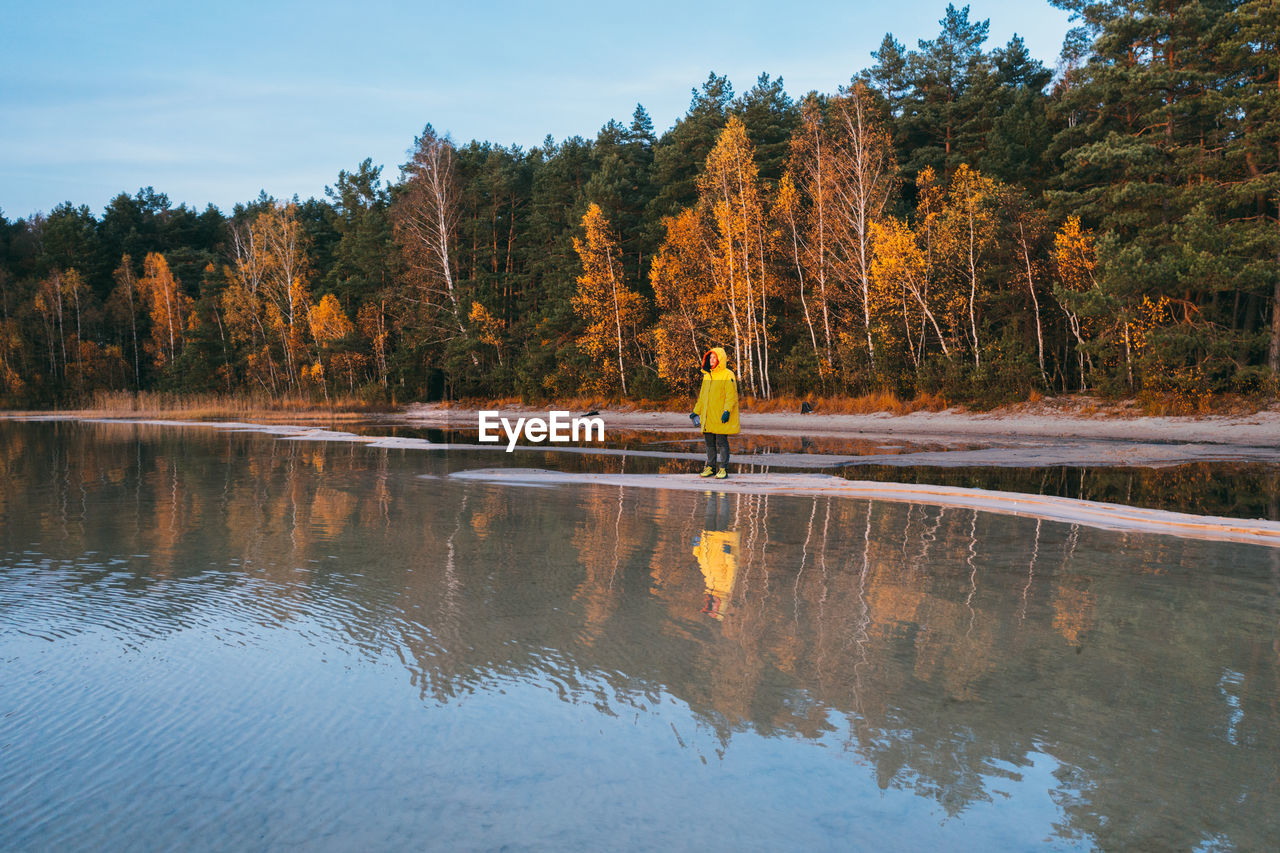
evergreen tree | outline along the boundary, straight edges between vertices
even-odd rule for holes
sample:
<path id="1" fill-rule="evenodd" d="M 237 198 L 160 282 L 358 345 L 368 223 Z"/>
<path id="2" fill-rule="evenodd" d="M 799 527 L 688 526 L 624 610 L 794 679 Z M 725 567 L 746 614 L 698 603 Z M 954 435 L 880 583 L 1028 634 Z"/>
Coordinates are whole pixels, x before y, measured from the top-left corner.
<path id="1" fill-rule="evenodd" d="M 782 174 L 790 149 L 790 139 L 799 125 L 800 115 L 798 106 L 785 91 L 782 78 L 771 79 L 769 73 L 761 73 L 753 87 L 733 101 L 729 111 L 742 118 L 748 137 L 755 148 L 760 177 L 775 185 Z"/>
<path id="2" fill-rule="evenodd" d="M 619 260 L 627 280 L 635 281 L 646 274 L 654 249 L 648 230 L 643 227 L 646 210 L 654 195 L 654 188 L 652 180 L 655 142 L 651 121 L 641 105 L 637 105 L 630 127 L 625 127 L 616 121 L 610 121 L 599 132 L 593 149 L 594 173 L 586 185 L 585 194 L 588 201 L 601 206 L 604 216 L 622 235 Z"/>
<path id="3" fill-rule="evenodd" d="M 1043 188 L 1048 169 L 1046 154 L 1052 135 L 1045 90 L 1053 74 L 1043 64 L 1031 57 L 1022 38 L 1016 34 L 1006 47 L 993 51 L 995 89 L 991 101 L 991 126 L 976 162 L 983 171 L 1002 181 L 1024 187 L 1036 193 Z"/>
<path id="4" fill-rule="evenodd" d="M 110 263 L 106 258 L 103 245 L 97 229 L 97 222 L 87 205 L 74 206 L 71 202 L 64 202 L 56 207 L 38 226 L 39 254 L 37 275 L 46 275 L 55 270 L 77 269 L 90 289 L 101 298 L 110 290 Z"/>
<path id="5" fill-rule="evenodd" d="M 1280 3 L 1275 0 L 1247 0 L 1224 17 L 1218 49 L 1231 64 L 1234 84 L 1226 94 L 1226 105 L 1238 107 L 1230 113 L 1236 143 L 1229 155 L 1231 169 L 1238 182 L 1232 188 L 1238 204 L 1239 218 L 1232 223 L 1237 245 L 1251 248 L 1235 301 L 1244 303 L 1242 319 L 1239 304 L 1232 307 L 1232 321 L 1248 331 L 1269 321 L 1266 362 L 1273 387 L 1280 387 Z M 1269 298 L 1270 317 L 1264 313 Z"/>
<path id="6" fill-rule="evenodd" d="M 701 88 L 692 90 L 693 97 L 688 111 L 654 145 L 654 182 L 658 190 L 649 208 L 649 225 L 657 232 L 655 243 L 661 238 L 660 219 L 696 202 L 697 196 L 697 176 L 727 119 L 729 105 L 733 99 L 733 89 L 727 78 L 711 72 Z"/>
<path id="7" fill-rule="evenodd" d="M 903 143 L 907 153 L 904 169 L 909 179 L 928 165 L 945 178 L 962 162 L 970 162 L 981 150 L 988 128 L 992 75 L 989 57 L 981 51 L 989 30 L 989 21 L 970 22 L 968 5 L 959 11 L 950 3 L 940 24 L 942 28 L 936 39 L 918 41 L 919 49 L 908 56 L 907 75 L 911 91 L 902 108 Z"/>
<path id="8" fill-rule="evenodd" d="M 1260 362 L 1265 340 L 1253 331 L 1269 281 L 1265 270 L 1275 256 L 1247 236 L 1259 223 L 1255 200 L 1237 193 L 1247 159 L 1240 156 L 1243 118 L 1237 98 L 1239 73 L 1217 48 L 1225 33 L 1238 29 L 1241 21 L 1235 0 L 1171 4 L 1157 1 L 1089 3 L 1055 0 L 1055 4 L 1072 10 L 1092 39 L 1088 61 L 1071 71 L 1061 87 L 1059 107 L 1068 120 L 1052 146 L 1063 166 L 1053 198 L 1059 217 L 1075 213 L 1099 232 L 1097 291 L 1074 307 L 1117 335 L 1101 346 L 1095 362 L 1108 378 L 1128 388 L 1194 394 L 1234 387 L 1243 364 Z M 1243 311 L 1225 295 L 1258 294 Z M 1133 338 L 1141 331 L 1141 347 Z"/>
<path id="9" fill-rule="evenodd" d="M 870 87 L 878 92 L 888 105 L 891 117 L 896 118 L 901 116 L 905 99 L 909 92 L 910 86 L 907 75 L 908 69 L 908 58 L 905 46 L 894 37 L 892 33 L 887 33 L 883 38 L 880 48 L 870 54 L 877 62 L 865 72 L 865 80 Z"/>
<path id="10" fill-rule="evenodd" d="M 525 341 L 526 355 L 517 369 L 517 389 L 532 398 L 577 392 L 588 362 L 574 341 L 578 321 L 570 303 L 576 290 L 578 259 L 573 243 L 575 230 L 587 208 L 586 188 L 594 173 L 593 144 L 580 137 L 572 137 L 557 145 L 548 137 L 541 148 L 534 152 L 536 163 L 531 189 L 530 214 L 525 240 L 531 286 L 521 305 L 521 315 L 512 331 Z"/>
<path id="11" fill-rule="evenodd" d="M 0 400 L 5 405 L 52 405 L 102 389 L 245 390 L 330 396 L 338 390 L 401 399 L 466 394 L 556 397 L 584 392 L 607 348 L 610 376 L 634 394 L 660 396 L 685 386 L 687 364 L 707 342 L 727 343 L 737 351 L 745 388 L 848 392 L 885 388 L 991 400 L 1048 388 L 1174 395 L 1193 404 L 1209 391 L 1274 389 L 1280 381 L 1280 8 L 1276 0 L 1051 0 L 1075 16 L 1054 77 L 1018 37 L 987 53 L 988 23 L 948 5 L 937 36 L 909 51 L 889 33 L 847 89 L 793 101 L 780 80 L 764 74 L 737 99 L 726 78 L 710 74 L 675 125 L 659 135 L 643 106 L 595 134 L 526 150 L 477 140 L 460 147 L 427 126 L 399 180 L 387 183 L 371 160 L 340 174 L 323 198 L 281 204 L 264 193 L 230 211 L 174 205 L 152 186 L 113 197 L 99 217 L 71 203 L 11 223 L 0 215 Z M 615 281 L 636 287 L 622 331 L 610 303 Z M 581 244 L 591 262 L 574 249 L 588 211 L 597 225 Z"/>
<path id="12" fill-rule="evenodd" d="M 382 167 L 373 165 L 371 159 L 364 159 L 354 172 L 340 171 L 335 185 L 324 190 L 331 204 L 331 226 L 338 236 L 331 263 L 324 275 L 320 291 L 335 293 L 345 308 L 353 313 L 367 300 L 376 298 L 392 285 L 395 253 L 388 210 L 391 195 L 381 180 Z"/>

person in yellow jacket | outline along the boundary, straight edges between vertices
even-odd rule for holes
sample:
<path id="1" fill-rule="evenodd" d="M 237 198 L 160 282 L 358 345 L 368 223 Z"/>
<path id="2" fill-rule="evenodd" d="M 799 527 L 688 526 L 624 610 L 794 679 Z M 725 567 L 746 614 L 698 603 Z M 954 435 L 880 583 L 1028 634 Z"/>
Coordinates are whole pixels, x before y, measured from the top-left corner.
<path id="1" fill-rule="evenodd" d="M 735 531 L 704 531 L 698 540 L 693 552 L 704 578 L 704 605 L 701 612 L 722 621 L 734 587 L 737 568 L 736 555 L 739 545 L 739 533 Z"/>
<path id="2" fill-rule="evenodd" d="M 698 400 L 690 417 L 694 424 L 702 429 L 706 447 L 706 466 L 701 473 L 702 477 L 726 478 L 729 458 L 728 436 L 740 433 L 738 399 L 735 375 L 728 369 L 726 351 L 721 347 L 715 347 L 704 354 L 701 364 L 702 380 Z"/>
<path id="3" fill-rule="evenodd" d="M 714 496 L 709 494 L 704 529 L 693 541 L 693 554 L 697 560 L 704 579 L 704 604 L 701 612 L 717 620 L 723 620 L 735 585 L 740 538 L 738 531 L 730 529 L 732 521 L 732 505 L 728 495 L 721 493 Z"/>

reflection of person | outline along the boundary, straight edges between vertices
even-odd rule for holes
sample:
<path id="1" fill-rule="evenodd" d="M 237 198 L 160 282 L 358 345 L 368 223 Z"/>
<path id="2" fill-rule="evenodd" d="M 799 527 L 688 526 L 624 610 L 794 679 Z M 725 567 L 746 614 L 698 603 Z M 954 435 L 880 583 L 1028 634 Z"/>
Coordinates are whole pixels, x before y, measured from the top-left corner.
<path id="1" fill-rule="evenodd" d="M 706 466 L 701 473 L 702 477 L 726 478 L 729 455 L 728 436 L 740 433 L 738 398 L 734 374 L 728 369 L 726 351 L 721 347 L 715 347 L 704 354 L 701 366 L 703 376 L 698 399 L 693 412 L 690 417 L 694 424 L 702 429 L 706 446 Z"/>
<path id="2" fill-rule="evenodd" d="M 721 621 L 724 617 L 725 606 L 732 593 L 736 576 L 739 535 L 737 531 L 727 530 L 731 521 L 731 508 L 729 495 L 721 494 L 709 497 L 704 531 L 694 540 L 693 554 L 697 559 L 705 582 L 704 605 L 701 612 Z"/>

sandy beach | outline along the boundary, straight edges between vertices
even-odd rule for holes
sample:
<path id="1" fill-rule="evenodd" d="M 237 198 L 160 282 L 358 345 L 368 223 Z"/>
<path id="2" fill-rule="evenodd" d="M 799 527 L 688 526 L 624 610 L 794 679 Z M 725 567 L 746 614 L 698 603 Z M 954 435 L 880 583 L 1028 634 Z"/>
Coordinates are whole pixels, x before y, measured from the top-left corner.
<path id="1" fill-rule="evenodd" d="M 940 484 L 894 483 L 866 466 L 958 468 L 1156 468 L 1198 462 L 1246 463 L 1263 466 L 1273 480 L 1280 467 L 1280 446 L 1263 444 L 1192 442 L 1116 438 L 1114 431 L 1095 438 L 1086 429 L 1066 430 L 1091 423 L 1070 418 L 1056 434 L 1016 435 L 1016 424 L 1037 424 L 1036 418 L 984 418 L 944 412 L 925 416 L 889 417 L 827 416 L 811 420 L 826 431 L 804 443 L 781 430 L 773 441 L 758 434 L 743 436 L 732 460 L 733 473 L 729 481 L 716 481 L 713 488 L 730 493 L 847 497 L 976 509 L 1100 527 L 1274 545 L 1280 544 L 1280 528 L 1275 521 L 1245 524 L 1230 518 L 1180 514 L 1065 497 L 1035 495 Z M 704 491 L 713 485 L 691 473 L 615 473 L 512 468 L 504 444 L 451 439 L 437 435 L 388 434 L 395 423 L 460 430 L 472 427 L 466 410 L 436 408 L 416 415 L 398 415 L 355 432 L 317 425 L 151 419 L 80 418 L 51 414 L 0 418 L 5 420 L 59 421 L 265 434 L 281 441 L 356 444 L 376 449 L 489 456 L 502 467 L 470 467 L 451 472 L 450 477 L 501 484 L 545 488 L 569 484 Z M 550 455 L 652 458 L 687 461 L 690 472 L 702 464 L 701 440 L 672 413 L 607 413 L 606 441 L 574 444 L 517 443 L 514 450 Z M 1220 417 L 1244 429 L 1221 433 L 1237 442 L 1269 439 L 1276 415 L 1269 412 L 1251 424 Z M 806 416 L 759 415 L 764 424 L 810 421 Z M 1139 435 L 1159 435 L 1168 418 L 1155 423 L 1139 422 Z M 980 424 L 994 419 L 1005 433 L 982 433 Z M 875 432 L 854 425 L 869 421 L 889 427 Z M 937 433 L 922 427 L 920 421 L 937 425 Z M 1213 476 L 1233 476 L 1228 466 Z M 840 476 L 799 472 L 829 471 Z M 519 417 L 513 409 L 504 416 Z"/>
<path id="2" fill-rule="evenodd" d="M 844 440 L 863 449 L 869 441 L 886 441 L 885 453 L 829 451 L 834 442 L 825 442 L 826 453 L 816 454 L 825 466 L 836 464 L 1027 467 L 1070 465 L 1160 466 L 1202 461 L 1244 461 L 1280 463 L 1280 412 L 1274 408 L 1243 416 L 1159 417 L 1087 416 L 1030 405 L 1024 409 L 977 413 L 954 410 L 905 414 L 741 413 L 743 436 Z M 659 432 L 699 436 L 683 412 L 602 410 L 607 435 L 631 432 Z M 457 429 L 475 429 L 479 418 L 477 409 L 430 405 L 413 405 L 389 420 L 407 425 Z M 508 407 L 502 410 L 506 416 L 545 413 L 546 409 Z"/>
<path id="3" fill-rule="evenodd" d="M 1160 467 L 1199 462 L 1244 462 L 1280 465 L 1280 410 L 1275 407 L 1247 415 L 1183 417 L 1087 416 L 1076 409 L 1032 405 L 983 413 L 954 410 L 905 414 L 741 413 L 742 435 L 735 440 L 735 462 L 783 468 L 832 469 L 855 465 L 1021 468 L 1068 466 L 1095 467 Z M 92 413 L 5 413 L 5 419 L 119 421 L 272 432 L 291 439 L 349 441 L 435 449 L 506 450 L 502 445 L 449 444 L 417 438 L 377 436 L 380 425 L 469 431 L 477 430 L 479 409 L 437 404 L 411 404 L 401 412 L 370 417 L 360 436 L 306 417 L 291 424 L 256 418 L 228 421 L 94 417 Z M 606 445 L 519 445 L 519 449 L 695 460 L 702 458 L 700 434 L 684 412 L 607 409 L 598 413 L 605 423 Z M 551 408 L 504 406 L 500 411 L 505 418 L 545 415 Z"/>

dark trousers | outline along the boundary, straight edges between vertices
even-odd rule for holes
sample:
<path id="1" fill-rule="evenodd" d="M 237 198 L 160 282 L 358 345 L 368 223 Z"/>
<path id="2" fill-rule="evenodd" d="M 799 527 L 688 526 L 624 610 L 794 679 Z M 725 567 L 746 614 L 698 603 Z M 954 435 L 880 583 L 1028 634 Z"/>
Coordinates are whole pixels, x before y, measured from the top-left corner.
<path id="1" fill-rule="evenodd" d="M 704 531 L 732 531 L 733 509 L 730 495 L 720 492 L 714 494 L 708 493 L 705 515 Z"/>
<path id="2" fill-rule="evenodd" d="M 727 435 L 707 432 L 704 436 L 706 448 L 706 463 L 708 467 L 717 468 L 727 468 L 729 460 L 729 444 Z M 719 456 L 719 462 L 717 466 L 717 452 Z"/>

